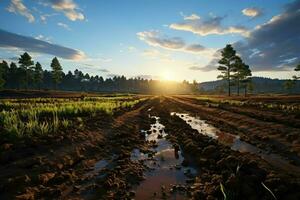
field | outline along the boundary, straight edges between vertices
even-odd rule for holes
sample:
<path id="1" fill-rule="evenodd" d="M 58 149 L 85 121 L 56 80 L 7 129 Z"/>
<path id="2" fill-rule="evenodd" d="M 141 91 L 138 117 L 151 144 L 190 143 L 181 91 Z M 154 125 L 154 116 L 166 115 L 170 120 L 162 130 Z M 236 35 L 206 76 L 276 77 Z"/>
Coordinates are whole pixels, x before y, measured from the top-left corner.
<path id="1" fill-rule="evenodd" d="M 0 199 L 141 199 L 288 199 L 295 200 L 300 198 L 300 96 L 253 96 L 248 98 L 238 97 L 183 95 L 166 96 L 136 95 L 90 95 L 82 94 L 66 95 L 62 94 L 51 98 L 46 94 L 41 97 L 19 94 L 0 99 Z"/>

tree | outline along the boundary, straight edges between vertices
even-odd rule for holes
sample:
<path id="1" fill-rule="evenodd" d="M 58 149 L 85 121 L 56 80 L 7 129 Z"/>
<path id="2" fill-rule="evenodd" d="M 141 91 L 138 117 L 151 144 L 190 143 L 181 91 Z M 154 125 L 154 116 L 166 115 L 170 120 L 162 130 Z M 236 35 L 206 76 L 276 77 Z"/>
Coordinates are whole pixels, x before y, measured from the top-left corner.
<path id="1" fill-rule="evenodd" d="M 296 71 L 300 71 L 300 64 L 298 64 L 294 70 Z M 296 80 L 300 79 L 300 75 L 299 77 L 295 75 L 294 77 L 293 75 L 294 80 Z"/>
<path id="2" fill-rule="evenodd" d="M 7 69 L 8 69 L 8 65 L 6 61 L 3 60 L 1 64 L 0 62 L 0 89 L 1 89 L 3 88 L 6 81 L 5 82 L 5 77 Z"/>
<path id="3" fill-rule="evenodd" d="M 55 89 L 57 89 L 57 85 L 62 81 L 63 71 L 62 72 L 62 67 L 59 62 L 57 58 L 55 57 L 54 57 L 51 63 L 52 73 L 52 78 L 55 85 Z"/>
<path id="4" fill-rule="evenodd" d="M 233 74 L 233 77 L 236 82 L 237 86 L 237 92 L 238 96 L 240 92 L 240 87 L 243 87 L 244 89 L 244 94 L 246 97 L 247 93 L 247 86 L 251 79 L 252 74 L 249 66 L 244 63 L 241 58 L 237 56 L 234 65 L 234 70 L 235 74 Z"/>
<path id="5" fill-rule="evenodd" d="M 290 80 L 286 80 L 283 84 L 284 89 L 288 90 L 289 93 L 291 93 L 291 90 L 295 87 L 296 83 L 296 80 L 288 79 Z"/>
<path id="6" fill-rule="evenodd" d="M 234 63 L 236 62 L 236 52 L 230 44 L 228 44 L 221 52 L 222 57 L 219 61 L 220 66 L 218 68 L 219 72 L 220 70 L 222 74 L 217 77 L 220 78 L 221 78 L 227 81 L 228 85 L 228 96 L 232 95 L 231 94 L 231 83 L 232 75 L 231 73 L 235 71 Z"/>
<path id="7" fill-rule="evenodd" d="M 237 94 L 239 97 L 240 89 L 240 84 L 242 77 L 243 79 L 243 73 L 242 75 L 243 69 L 245 65 L 242 60 L 239 56 L 236 56 L 235 61 L 232 66 L 233 68 L 233 72 L 236 72 L 232 75 L 233 81 L 234 79 L 236 86 L 237 84 Z"/>
<path id="8" fill-rule="evenodd" d="M 245 89 L 247 93 L 247 90 L 252 93 L 253 93 L 254 89 L 254 85 L 252 81 L 252 79 L 249 79 L 251 80 L 247 83 L 246 87 L 248 88 Z"/>
<path id="9" fill-rule="evenodd" d="M 192 84 L 188 84 L 192 86 L 190 86 L 192 92 L 195 94 L 199 93 L 199 85 L 196 80 L 193 80 Z"/>
<path id="10" fill-rule="evenodd" d="M 9 70 L 8 81 L 11 87 L 15 89 L 19 87 L 20 83 L 20 80 L 18 76 L 18 68 L 16 64 L 17 63 L 11 62 Z"/>
<path id="11" fill-rule="evenodd" d="M 34 81 L 38 88 L 39 89 L 41 89 L 41 84 L 43 81 L 43 70 L 41 64 L 38 62 L 37 62 L 34 69 Z"/>
<path id="12" fill-rule="evenodd" d="M 29 67 L 35 64 L 34 63 L 32 60 L 32 58 L 26 51 L 24 54 L 20 56 L 19 61 L 20 62 L 18 62 L 25 72 L 26 76 L 26 89 L 28 89 L 29 80 L 30 76 L 30 73 L 31 71 Z"/>

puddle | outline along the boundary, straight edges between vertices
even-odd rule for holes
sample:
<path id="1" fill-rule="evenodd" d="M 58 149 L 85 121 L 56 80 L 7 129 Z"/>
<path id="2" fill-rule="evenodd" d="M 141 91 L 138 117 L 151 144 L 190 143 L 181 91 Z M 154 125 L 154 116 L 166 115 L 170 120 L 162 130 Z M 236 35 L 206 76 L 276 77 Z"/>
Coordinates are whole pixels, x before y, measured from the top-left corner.
<path id="1" fill-rule="evenodd" d="M 94 171 L 101 171 L 103 169 L 109 164 L 107 160 L 104 159 L 99 161 L 95 164 L 94 169 Z"/>
<path id="2" fill-rule="evenodd" d="M 182 199 L 186 199 L 183 191 L 179 192 L 179 190 L 171 194 L 169 192 L 171 188 L 186 183 L 186 181 L 197 174 L 196 170 L 190 167 L 182 167 L 181 164 L 184 159 L 181 153 L 180 147 L 175 149 L 171 143 L 166 140 L 167 133 L 165 132 L 164 127 L 159 121 L 159 117 L 151 116 L 155 119 L 155 123 L 151 125 L 150 130 L 141 132 L 145 134 L 145 140 L 149 142 L 155 142 L 157 146 L 151 149 L 154 153 L 153 156 L 147 156 L 150 154 L 145 154 L 136 149 L 132 150 L 131 159 L 135 161 L 143 161 L 144 163 L 150 170 L 145 173 L 145 180 L 140 183 L 135 189 L 135 199 L 174 199 L 178 200 Z M 163 196 L 164 193 L 167 196 Z"/>
<path id="3" fill-rule="evenodd" d="M 196 117 L 193 117 L 188 114 L 184 113 L 180 113 L 172 112 L 171 115 L 175 115 L 183 120 L 194 129 L 198 131 L 199 133 L 210 137 L 219 141 L 220 143 L 231 147 L 232 150 L 242 152 L 246 152 L 258 155 L 263 159 L 270 163 L 270 164 L 283 170 L 292 171 L 296 173 L 300 173 L 300 168 L 296 166 L 291 164 L 286 160 L 280 156 L 276 154 L 270 154 L 263 150 L 256 147 L 255 146 L 241 140 L 239 136 L 234 135 L 226 133 L 220 131 L 216 128 L 202 120 Z"/>
<path id="4" fill-rule="evenodd" d="M 106 159 L 102 159 L 96 162 L 92 168 L 84 175 L 87 177 L 95 177 L 100 178 L 105 176 L 107 170 L 111 170 L 114 166 L 114 162 L 113 161 L 116 157 L 116 155 L 112 155 L 111 158 Z"/>

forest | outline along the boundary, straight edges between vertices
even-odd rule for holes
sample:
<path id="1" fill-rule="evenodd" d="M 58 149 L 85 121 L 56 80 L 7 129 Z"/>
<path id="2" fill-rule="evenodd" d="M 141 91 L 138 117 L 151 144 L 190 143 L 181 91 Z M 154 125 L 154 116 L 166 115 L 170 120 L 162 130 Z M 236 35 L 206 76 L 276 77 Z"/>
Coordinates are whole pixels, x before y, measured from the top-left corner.
<path id="1" fill-rule="evenodd" d="M 35 63 L 30 55 L 26 52 L 19 57 L 18 64 L 14 62 L 8 63 L 3 60 L 0 64 L 0 88 L 6 89 L 41 90 L 52 90 L 78 91 L 101 92 L 113 92 L 136 93 L 182 93 L 192 93 L 197 91 L 198 87 L 197 82 L 189 83 L 187 80 L 180 83 L 173 81 L 166 82 L 158 80 L 150 80 L 137 77 L 135 78 L 127 78 L 124 76 L 116 76 L 104 79 L 102 76 L 97 75 L 93 76 L 83 72 L 77 69 L 73 72 L 69 71 L 66 73 L 63 72 L 63 68 L 57 58 L 53 58 L 50 66 L 52 70 L 44 70 L 39 62 Z"/>

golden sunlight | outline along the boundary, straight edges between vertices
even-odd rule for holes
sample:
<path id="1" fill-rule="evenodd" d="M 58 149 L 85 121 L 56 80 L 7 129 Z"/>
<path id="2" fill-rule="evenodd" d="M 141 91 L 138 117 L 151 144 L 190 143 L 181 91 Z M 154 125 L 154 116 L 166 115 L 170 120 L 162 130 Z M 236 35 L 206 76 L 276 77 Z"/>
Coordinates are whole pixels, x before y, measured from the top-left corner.
<path id="1" fill-rule="evenodd" d="M 174 80 L 175 80 L 175 76 L 173 72 L 169 71 L 163 71 L 161 75 L 161 80 L 169 81 Z"/>

